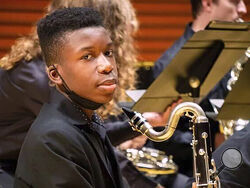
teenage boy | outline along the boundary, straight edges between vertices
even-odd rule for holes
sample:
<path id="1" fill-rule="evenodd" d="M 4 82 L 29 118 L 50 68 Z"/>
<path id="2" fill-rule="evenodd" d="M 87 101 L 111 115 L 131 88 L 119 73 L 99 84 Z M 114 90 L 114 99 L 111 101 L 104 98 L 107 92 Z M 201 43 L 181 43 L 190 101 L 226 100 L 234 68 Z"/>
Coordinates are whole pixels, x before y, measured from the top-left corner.
<path id="1" fill-rule="evenodd" d="M 98 188 L 100 187 L 117 188 L 124 187 L 117 161 L 110 143 L 100 119 L 100 118 L 93 112 L 103 104 L 110 101 L 117 86 L 117 72 L 115 59 L 113 55 L 113 45 L 108 32 L 104 28 L 99 13 L 89 8 L 66 8 L 58 10 L 47 16 L 39 21 L 37 30 L 41 47 L 47 67 L 47 70 L 49 78 L 56 88 L 52 92 L 50 101 L 44 105 L 29 131 L 24 142 L 19 156 L 15 180 L 15 187 L 34 187 L 38 188 L 61 187 L 82 187 L 87 188 L 94 187 Z"/>

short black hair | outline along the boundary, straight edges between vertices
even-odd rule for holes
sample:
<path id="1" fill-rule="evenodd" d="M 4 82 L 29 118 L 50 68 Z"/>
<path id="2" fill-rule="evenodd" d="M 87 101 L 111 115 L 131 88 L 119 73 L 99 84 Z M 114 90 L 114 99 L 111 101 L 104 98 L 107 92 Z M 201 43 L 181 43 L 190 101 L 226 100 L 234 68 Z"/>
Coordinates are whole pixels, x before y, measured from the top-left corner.
<path id="1" fill-rule="evenodd" d="M 47 65 L 48 67 L 56 62 L 59 63 L 60 59 L 60 51 L 62 47 L 65 40 L 65 34 L 82 28 L 89 27 L 94 27 L 103 26 L 103 21 L 99 13 L 92 8 L 80 7 L 76 7 L 72 8 L 65 8 L 57 10 L 43 18 L 38 22 L 37 27 L 37 31 L 41 48 Z"/>

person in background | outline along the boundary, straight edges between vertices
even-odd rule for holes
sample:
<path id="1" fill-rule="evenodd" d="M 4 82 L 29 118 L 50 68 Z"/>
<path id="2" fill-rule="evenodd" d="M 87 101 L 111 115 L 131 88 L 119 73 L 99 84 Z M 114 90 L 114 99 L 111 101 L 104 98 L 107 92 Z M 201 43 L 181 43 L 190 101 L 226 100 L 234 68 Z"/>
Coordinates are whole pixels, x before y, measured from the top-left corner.
<path id="1" fill-rule="evenodd" d="M 186 42 L 192 37 L 194 33 L 205 29 L 209 22 L 213 20 L 224 21 L 238 21 L 243 15 L 247 13 L 246 5 L 243 0 L 190 0 L 192 10 L 193 22 L 188 23 L 182 36 L 167 50 L 163 54 L 160 58 L 156 61 L 152 71 L 153 73 L 152 80 L 156 79 L 159 75 L 164 69 L 172 60 Z M 192 138 L 192 134 L 189 130 L 189 126 L 186 122 L 186 117 L 181 118 L 176 130 L 173 136 L 167 141 L 159 143 L 148 141 L 147 146 L 155 148 L 166 152 L 167 155 L 172 155 L 176 162 L 179 167 L 179 172 L 191 177 L 193 175 L 192 156 L 192 150 L 190 145 Z M 227 93 L 226 85 L 229 75 L 226 75 L 221 82 L 219 82 L 216 86 L 200 104 L 204 111 L 209 107 L 208 98 L 224 98 Z M 222 140 L 223 135 L 218 133 L 218 122 L 211 120 L 212 136 L 212 141 L 214 148 L 219 145 L 218 140 Z"/>
<path id="2" fill-rule="evenodd" d="M 190 0 L 191 5 L 192 9 L 192 13 L 193 21 L 190 23 L 188 23 L 182 36 L 167 50 L 163 54 L 155 63 L 153 69 L 153 77 L 155 80 L 158 76 L 164 69 L 172 60 L 182 47 L 187 41 L 187 40 L 191 38 L 194 33 L 205 29 L 209 22 L 214 20 L 219 21 L 227 21 L 231 22 L 238 21 L 243 15 L 247 13 L 246 5 L 243 0 Z"/>

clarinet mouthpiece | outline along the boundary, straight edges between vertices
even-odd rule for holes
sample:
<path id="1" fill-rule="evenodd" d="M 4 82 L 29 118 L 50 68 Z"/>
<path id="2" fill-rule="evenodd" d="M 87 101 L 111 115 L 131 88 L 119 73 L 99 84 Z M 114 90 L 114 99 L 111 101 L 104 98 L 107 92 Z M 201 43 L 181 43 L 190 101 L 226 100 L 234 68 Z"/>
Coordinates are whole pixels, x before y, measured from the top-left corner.
<path id="1" fill-rule="evenodd" d="M 125 107 L 122 108 L 123 111 L 130 120 L 135 116 L 135 112 Z"/>
<path id="2" fill-rule="evenodd" d="M 141 114 L 131 110 L 125 107 L 122 108 L 123 111 L 130 120 L 129 123 L 134 131 L 137 131 L 142 133 L 143 134 L 145 133 L 143 132 L 142 132 L 141 127 L 145 124 L 146 120 L 143 118 Z"/>

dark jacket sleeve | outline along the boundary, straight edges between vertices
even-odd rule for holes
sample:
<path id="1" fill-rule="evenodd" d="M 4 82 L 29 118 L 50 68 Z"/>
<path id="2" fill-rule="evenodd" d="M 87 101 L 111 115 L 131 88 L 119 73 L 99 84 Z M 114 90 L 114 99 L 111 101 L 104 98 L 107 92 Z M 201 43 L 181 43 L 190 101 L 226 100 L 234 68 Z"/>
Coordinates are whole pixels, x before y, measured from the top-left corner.
<path id="1" fill-rule="evenodd" d="M 129 125 L 128 120 L 121 120 L 115 119 L 117 120 L 110 120 L 104 123 L 104 125 L 107 131 L 107 134 L 112 144 L 112 145 L 116 146 L 124 142 L 125 141 L 129 140 L 135 137 L 140 135 L 140 133 L 132 130 L 131 126 Z"/>
<path id="2" fill-rule="evenodd" d="M 16 173 L 15 186 L 13 186 L 17 188 L 22 187 L 31 187 L 41 188 L 48 187 L 52 188 L 57 187 L 66 187 L 64 188 L 73 187 L 79 187 L 90 188 L 94 185 L 93 180 L 91 176 L 91 169 L 92 169 L 85 151 L 88 150 L 88 144 L 86 144 L 84 150 L 81 144 L 75 139 L 71 137 L 70 133 L 65 132 L 61 130 L 60 132 L 56 131 L 51 131 L 38 140 L 43 140 L 41 141 L 35 141 L 35 143 L 31 143 L 29 138 L 29 143 L 25 143 L 20 156 L 18 163 L 18 167 Z M 22 166 L 22 163 L 25 163 L 25 166 Z M 25 170 L 24 167 L 28 167 Z M 33 155 L 32 157 L 28 155 Z"/>
<path id="3" fill-rule="evenodd" d="M 232 136 L 227 139 L 222 145 L 213 152 L 213 157 L 215 161 L 217 168 L 217 169 L 221 167 L 222 163 L 221 159 L 223 154 L 227 149 L 232 148 L 237 150 L 240 152 L 242 161 L 238 168 L 231 169 L 227 168 L 222 168 L 222 169 L 219 175 L 221 182 L 223 188 L 236 188 L 234 187 L 246 188 L 250 186 L 250 179 L 248 175 L 250 171 L 250 124 L 248 124 L 245 128 L 240 131 L 235 132 Z M 234 157 L 232 156 L 231 160 L 228 162 L 234 161 Z"/>
<path id="4" fill-rule="evenodd" d="M 179 51 L 182 46 L 178 44 L 182 41 L 182 38 L 177 41 L 176 42 L 172 47 L 165 51 L 161 57 L 155 62 L 153 69 L 153 78 L 156 79 L 159 75 L 172 60 L 175 56 L 178 51 Z"/>
<path id="5" fill-rule="evenodd" d="M 50 91 L 49 80 L 45 68 L 45 63 L 41 60 L 35 59 L 29 62 L 21 61 L 16 67 L 12 69 L 8 72 L 9 82 L 9 88 L 13 88 L 14 92 L 8 93 L 12 99 L 18 103 L 21 103 L 22 107 L 26 110 L 38 115 L 39 112 L 43 103 L 48 101 Z"/>
<path id="6" fill-rule="evenodd" d="M 191 27 L 191 24 L 193 23 L 189 23 L 188 25 L 187 23 L 185 30 L 183 34 L 169 49 L 165 51 L 161 57 L 156 61 L 154 66 L 153 69 L 153 76 L 155 80 L 159 75 L 172 60 L 181 49 L 186 42 L 191 38 L 194 33 L 194 32 Z"/>
<path id="7" fill-rule="evenodd" d="M 28 129 L 38 114 L 44 102 L 44 101 L 48 100 L 51 87 L 49 86 L 48 81 L 48 77 L 45 71 L 45 65 L 42 60 L 36 59 L 29 62 L 23 61 L 19 62 L 10 70 L 4 70 L 0 69 L 0 130 L 0 159 L 10 159 L 17 160 L 18 155 L 23 141 Z"/>

